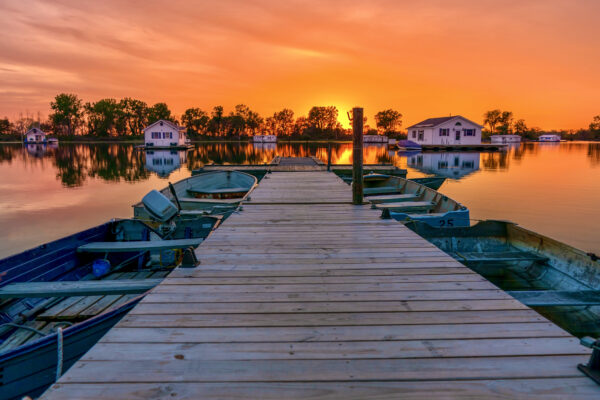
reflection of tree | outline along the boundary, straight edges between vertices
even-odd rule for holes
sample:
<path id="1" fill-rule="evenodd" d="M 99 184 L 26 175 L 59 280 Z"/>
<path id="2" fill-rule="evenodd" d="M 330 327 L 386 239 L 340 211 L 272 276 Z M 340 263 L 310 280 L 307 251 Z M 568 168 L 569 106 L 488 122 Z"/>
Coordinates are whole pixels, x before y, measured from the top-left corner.
<path id="1" fill-rule="evenodd" d="M 589 143 L 587 153 L 587 155 L 590 159 L 590 161 L 593 166 L 597 166 L 600 165 L 600 143 Z"/>
<path id="2" fill-rule="evenodd" d="M 510 162 L 509 159 L 509 152 L 495 152 L 493 153 L 481 153 L 481 158 L 484 169 L 497 170 L 507 170 Z"/>
<path id="3" fill-rule="evenodd" d="M 0 145 L 0 163 L 8 162 L 9 163 L 13 160 L 20 151 L 22 146 L 21 145 L 13 144 L 4 144 Z"/>
<path id="4" fill-rule="evenodd" d="M 532 155 L 535 154 L 539 151 L 539 147 L 534 143 L 524 142 L 516 146 L 510 150 L 512 153 L 512 158 L 519 161 L 523 159 L 527 153 Z"/>
<path id="5" fill-rule="evenodd" d="M 123 179 L 130 182 L 147 179 L 151 174 L 145 169 L 143 152 L 135 150 L 134 145 L 112 144 L 102 144 L 88 145 L 81 144 L 77 145 L 61 145 L 54 154 L 54 164 L 58 170 L 57 176 L 65 186 L 81 186 L 87 177 L 98 178 L 109 181 L 119 181 Z"/>

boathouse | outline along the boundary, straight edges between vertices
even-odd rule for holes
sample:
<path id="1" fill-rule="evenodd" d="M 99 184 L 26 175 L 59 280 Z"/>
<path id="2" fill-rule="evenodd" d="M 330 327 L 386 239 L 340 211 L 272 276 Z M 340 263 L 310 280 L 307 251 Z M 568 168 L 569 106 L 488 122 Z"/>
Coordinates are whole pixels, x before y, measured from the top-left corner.
<path id="1" fill-rule="evenodd" d="M 510 143 L 520 143 L 521 141 L 521 136 L 519 135 L 491 135 L 491 143 L 503 144 Z"/>
<path id="2" fill-rule="evenodd" d="M 163 148 L 168 148 L 185 147 L 187 136 L 185 132 L 185 128 L 178 125 L 170 121 L 164 120 L 160 120 L 148 126 L 144 129 L 145 145 L 146 147 Z"/>
<path id="3" fill-rule="evenodd" d="M 39 128 L 31 128 L 30 130 L 26 132 L 25 137 L 25 142 L 28 143 L 45 143 L 46 141 L 46 133 L 44 132 Z"/>
<path id="4" fill-rule="evenodd" d="M 413 141 L 422 145 L 436 145 L 440 144 L 455 145 L 474 145 L 481 144 L 481 136 L 482 126 L 459 115 L 446 117 L 430 118 L 408 127 L 408 139 Z"/>

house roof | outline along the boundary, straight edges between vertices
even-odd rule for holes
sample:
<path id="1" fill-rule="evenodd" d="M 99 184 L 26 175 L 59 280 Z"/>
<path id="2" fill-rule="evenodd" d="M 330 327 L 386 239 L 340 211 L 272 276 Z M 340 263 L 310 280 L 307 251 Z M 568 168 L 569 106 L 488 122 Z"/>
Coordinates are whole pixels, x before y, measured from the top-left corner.
<path id="1" fill-rule="evenodd" d="M 144 128 L 144 132 L 145 131 L 161 123 L 161 122 L 166 125 L 178 130 L 181 131 L 185 130 L 185 127 L 182 127 L 170 121 L 166 120 L 159 120 Z"/>
<path id="2" fill-rule="evenodd" d="M 26 132 L 26 135 L 30 133 L 42 134 L 45 135 L 45 131 L 44 133 L 40 128 L 35 127 L 30 129 Z"/>
<path id="3" fill-rule="evenodd" d="M 427 127 L 427 128 L 434 127 L 451 120 L 460 118 L 473 124 L 479 127 L 483 127 L 482 126 L 466 118 L 459 115 L 454 116 L 430 118 L 429 118 L 418 123 L 410 126 L 406 129 L 416 128 Z"/>

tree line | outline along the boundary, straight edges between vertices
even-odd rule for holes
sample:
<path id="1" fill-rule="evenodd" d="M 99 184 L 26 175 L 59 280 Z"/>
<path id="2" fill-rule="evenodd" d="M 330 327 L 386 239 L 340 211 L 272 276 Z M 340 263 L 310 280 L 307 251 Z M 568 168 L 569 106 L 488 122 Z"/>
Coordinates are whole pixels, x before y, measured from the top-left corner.
<path id="1" fill-rule="evenodd" d="M 594 116 L 587 129 L 571 130 L 553 131 L 544 131 L 540 128 L 536 127 L 529 127 L 524 119 L 514 119 L 513 112 L 496 109 L 485 112 L 483 116 L 485 128 L 482 133 L 483 138 L 488 138 L 492 135 L 501 135 L 516 134 L 525 139 L 536 140 L 541 134 L 559 134 L 563 139 L 584 140 L 600 140 L 600 115 Z"/>
<path id="2" fill-rule="evenodd" d="M 243 104 L 236 105 L 231 112 L 226 113 L 223 106 L 215 106 L 209 111 L 194 107 L 186 109 L 181 116 L 175 116 L 166 103 L 157 103 L 151 106 L 140 100 L 127 97 L 120 100 L 109 98 L 99 100 L 95 102 L 84 102 L 76 94 L 60 93 L 50 104 L 51 113 L 46 121 L 36 121 L 32 118 L 26 117 L 11 122 L 6 118 L 0 121 L 0 134 L 22 134 L 31 127 L 37 125 L 43 130 L 53 134 L 66 136 L 85 135 L 103 138 L 112 137 L 133 137 L 142 135 L 144 127 L 162 119 L 183 125 L 191 137 L 222 138 L 237 138 L 259 134 L 269 134 L 281 137 L 313 139 L 339 139 L 346 138 L 351 133 L 338 122 L 339 110 L 334 106 L 313 106 L 306 116 L 295 116 L 294 111 L 286 108 L 265 117 Z M 396 135 L 402 124 L 402 113 L 389 109 L 378 112 L 375 116 L 375 129 L 365 126 L 368 133 Z"/>

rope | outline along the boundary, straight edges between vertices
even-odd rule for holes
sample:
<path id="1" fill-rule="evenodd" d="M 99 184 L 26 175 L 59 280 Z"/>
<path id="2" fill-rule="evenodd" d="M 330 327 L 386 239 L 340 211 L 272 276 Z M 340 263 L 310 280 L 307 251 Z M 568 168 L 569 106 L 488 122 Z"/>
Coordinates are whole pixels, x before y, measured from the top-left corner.
<path id="1" fill-rule="evenodd" d="M 57 362 L 56 377 L 55 381 L 58 381 L 62 374 L 63 362 L 63 332 L 62 327 L 58 327 L 57 330 Z"/>
<path id="2" fill-rule="evenodd" d="M 34 328 L 22 325 L 17 324 L 15 323 L 9 322 L 7 323 L 1 324 L 0 327 L 5 326 L 9 326 L 30 331 L 42 336 L 45 336 L 46 334 Z"/>

